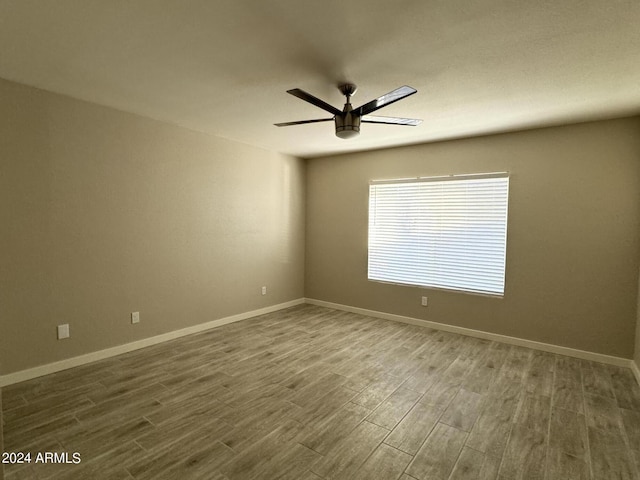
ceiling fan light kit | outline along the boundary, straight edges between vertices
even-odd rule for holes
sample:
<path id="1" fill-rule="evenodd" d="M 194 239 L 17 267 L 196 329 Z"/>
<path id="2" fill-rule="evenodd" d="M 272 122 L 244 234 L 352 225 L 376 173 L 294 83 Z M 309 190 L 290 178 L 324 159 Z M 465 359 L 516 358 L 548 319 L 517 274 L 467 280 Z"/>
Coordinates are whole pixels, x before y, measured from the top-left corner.
<path id="1" fill-rule="evenodd" d="M 416 93 L 417 89 L 407 86 L 403 86 L 354 109 L 351 104 L 350 100 L 357 90 L 357 85 L 350 83 L 346 83 L 338 87 L 342 94 L 346 96 L 346 102 L 342 111 L 318 98 L 300 89 L 287 90 L 288 93 L 316 106 L 334 115 L 330 118 L 308 120 L 280 123 L 274 124 L 278 127 L 330 121 L 335 121 L 335 133 L 337 137 L 344 139 L 354 138 L 359 135 L 361 123 L 371 123 L 413 126 L 420 124 L 423 120 L 394 117 L 373 116 L 368 114 Z"/>
<path id="2" fill-rule="evenodd" d="M 334 117 L 335 123 L 335 132 L 336 136 L 343 139 L 347 139 L 359 136 L 361 119 L 359 116 L 352 114 L 352 106 L 350 102 L 350 98 L 356 91 L 358 87 L 354 84 L 344 84 L 339 86 L 339 89 L 347 98 L 343 111 L 343 115 L 337 115 Z"/>

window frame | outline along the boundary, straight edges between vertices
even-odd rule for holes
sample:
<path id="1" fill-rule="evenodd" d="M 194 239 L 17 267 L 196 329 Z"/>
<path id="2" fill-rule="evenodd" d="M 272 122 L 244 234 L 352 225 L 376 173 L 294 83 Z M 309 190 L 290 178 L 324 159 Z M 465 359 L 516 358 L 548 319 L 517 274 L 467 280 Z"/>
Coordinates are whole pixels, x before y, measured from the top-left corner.
<path id="1" fill-rule="evenodd" d="M 441 290 L 503 298 L 506 289 L 507 253 L 508 234 L 510 181 L 511 175 L 507 172 L 493 172 L 490 173 L 465 174 L 378 180 L 370 180 L 369 185 L 368 212 L 367 277 L 369 281 L 422 288 Z M 486 200 L 496 202 L 503 199 L 504 204 L 491 211 L 495 217 L 500 217 L 500 222 L 496 222 L 494 226 L 497 232 L 501 228 L 500 234 L 492 237 L 494 242 L 496 238 L 502 243 L 498 245 L 501 249 L 492 248 L 495 252 L 476 264 L 470 262 L 464 266 L 467 275 L 473 274 L 474 269 L 483 273 L 478 265 L 485 263 L 484 272 L 489 276 L 495 276 L 495 267 L 490 275 L 487 272 L 486 262 L 492 262 L 501 261 L 500 267 L 501 281 L 487 282 L 487 287 L 480 288 L 474 287 L 472 281 L 465 286 L 461 284 L 453 285 L 431 280 L 424 282 L 416 277 L 413 281 L 398 281 L 392 274 L 383 279 L 379 272 L 372 274 L 372 216 L 377 215 L 377 210 L 372 214 L 373 209 L 372 196 L 376 194 L 375 187 L 379 185 L 391 185 L 396 187 L 406 184 L 413 184 L 414 189 L 416 184 L 426 184 L 437 182 L 442 185 L 446 182 L 463 182 L 489 179 L 499 179 L 493 188 L 497 188 L 495 196 L 486 195 Z M 413 217 L 408 216 L 406 221 L 415 223 L 428 222 L 425 212 L 419 212 Z M 441 247 L 437 258 L 456 259 L 455 255 L 447 256 L 443 255 L 441 251 L 446 251 L 447 247 Z M 440 205 L 447 205 L 447 198 L 439 197 Z M 487 184 L 492 182 L 473 182 L 465 185 L 477 185 Z M 419 247 L 418 249 L 434 248 L 438 242 L 431 242 L 431 247 Z M 411 256 L 406 256 L 405 265 L 411 265 Z M 424 251 L 415 258 L 426 258 Z M 424 266 L 430 262 L 426 260 L 420 265 Z M 395 276 L 408 275 L 401 272 Z M 460 192 L 465 187 L 461 183 Z M 469 215 L 469 219 L 474 219 L 473 215 Z M 383 256 L 374 251 L 374 255 Z"/>

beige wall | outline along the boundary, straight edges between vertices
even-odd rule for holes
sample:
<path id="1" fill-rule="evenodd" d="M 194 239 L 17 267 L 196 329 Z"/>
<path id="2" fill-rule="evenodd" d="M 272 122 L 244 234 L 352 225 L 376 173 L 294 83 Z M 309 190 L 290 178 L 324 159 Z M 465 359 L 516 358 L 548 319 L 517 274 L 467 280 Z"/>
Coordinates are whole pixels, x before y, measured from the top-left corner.
<path id="1" fill-rule="evenodd" d="M 304 161 L 5 81 L 0 81 L 0 303 L 1 339 L 0 373 L 5 374 L 243 312 L 303 297 L 304 237 Z M 71 339 L 56 341 L 56 324 L 70 323 Z M 129 314 L 139 310 L 142 323 L 131 326 Z M 259 294 L 262 284 L 269 288 L 266 297 Z"/>
<path id="2" fill-rule="evenodd" d="M 304 275 L 305 167 L 300 160 L 0 80 L 0 315 L 0 375 L 129 342 L 222 317 L 287 301 L 303 296 L 630 358 L 633 354 L 635 321 L 636 360 L 640 365 L 640 317 L 636 314 L 639 234 L 640 151 L 639 118 L 624 119 L 310 160 L 307 164 L 307 255 Z M 369 179 L 490 171 L 509 170 L 511 177 L 507 286 L 504 299 L 375 283 L 366 281 L 367 193 Z M 71 323 L 71 339 L 57 342 L 54 328 L 61 323 Z M 131 326 L 129 312 L 141 311 L 141 324 Z M 420 308 L 419 297 L 427 294 L 431 306 Z M 262 284 L 269 286 L 267 297 L 259 295 Z"/>
<path id="3" fill-rule="evenodd" d="M 307 166 L 307 209 L 305 295 L 310 298 L 527 339 L 628 358 L 633 357 L 638 285 L 640 198 L 640 118 L 584 124 L 308 160 Z M 367 223 L 368 181 L 382 179 L 496 171 L 507 171 L 511 174 L 505 297 L 501 299 L 482 296 L 377 283 L 367 281 Z M 419 306 L 422 294 L 429 297 L 429 307 Z"/>
<path id="4" fill-rule="evenodd" d="M 639 282 L 638 300 L 637 315 L 636 329 L 635 344 L 635 351 L 634 358 L 637 369 L 640 373 L 640 280 Z M 640 382 L 640 378 L 638 378 L 639 383 Z"/>

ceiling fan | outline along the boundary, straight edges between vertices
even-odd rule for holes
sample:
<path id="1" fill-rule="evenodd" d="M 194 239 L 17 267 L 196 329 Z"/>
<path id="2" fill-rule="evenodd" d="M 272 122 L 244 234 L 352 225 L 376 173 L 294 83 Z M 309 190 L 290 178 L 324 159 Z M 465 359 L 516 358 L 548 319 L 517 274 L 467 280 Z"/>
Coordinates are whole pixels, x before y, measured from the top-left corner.
<path id="1" fill-rule="evenodd" d="M 346 102 L 342 111 L 314 96 L 300 89 L 291 89 L 286 92 L 314 105 L 334 115 L 330 118 L 317 119 L 280 123 L 274 124 L 279 127 L 329 121 L 335 120 L 335 133 L 339 138 L 346 139 L 360 135 L 360 123 L 370 123 L 415 126 L 419 125 L 423 120 L 417 119 L 368 115 L 381 108 L 396 102 L 418 92 L 410 86 L 403 86 L 379 97 L 354 109 L 349 101 L 357 89 L 356 84 L 346 83 L 338 87 L 342 94 L 346 96 Z"/>

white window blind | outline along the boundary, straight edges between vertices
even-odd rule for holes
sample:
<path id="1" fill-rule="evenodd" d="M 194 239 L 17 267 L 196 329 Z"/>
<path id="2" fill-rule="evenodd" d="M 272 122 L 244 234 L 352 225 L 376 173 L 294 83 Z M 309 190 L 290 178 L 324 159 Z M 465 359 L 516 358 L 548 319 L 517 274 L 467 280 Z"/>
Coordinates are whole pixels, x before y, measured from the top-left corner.
<path id="1" fill-rule="evenodd" d="M 369 200 L 369 240 L 368 279 L 378 281 L 458 290 L 495 295 L 504 295 L 509 177 L 507 173 L 397 180 L 375 181 L 370 183 Z"/>

